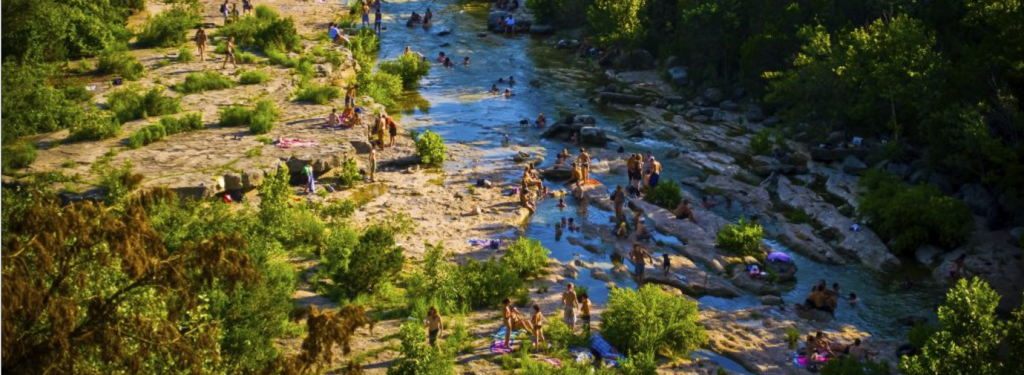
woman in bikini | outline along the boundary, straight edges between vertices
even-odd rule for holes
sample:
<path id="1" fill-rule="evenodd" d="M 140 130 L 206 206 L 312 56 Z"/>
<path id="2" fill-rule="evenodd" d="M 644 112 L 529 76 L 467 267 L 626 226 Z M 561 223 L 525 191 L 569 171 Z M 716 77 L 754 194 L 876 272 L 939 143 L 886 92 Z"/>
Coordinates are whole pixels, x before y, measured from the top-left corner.
<path id="1" fill-rule="evenodd" d="M 531 322 L 533 327 L 535 340 L 533 345 L 536 347 L 543 347 L 543 344 L 546 344 L 546 340 L 543 331 L 543 327 L 545 320 L 540 308 L 539 304 L 534 304 L 533 307 L 534 312 L 532 316 Z"/>

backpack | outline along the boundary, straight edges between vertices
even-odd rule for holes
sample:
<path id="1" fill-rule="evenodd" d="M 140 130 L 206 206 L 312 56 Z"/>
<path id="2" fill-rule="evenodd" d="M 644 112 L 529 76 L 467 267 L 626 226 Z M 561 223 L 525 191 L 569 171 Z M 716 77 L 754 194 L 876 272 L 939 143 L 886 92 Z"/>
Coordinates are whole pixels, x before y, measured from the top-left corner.
<path id="1" fill-rule="evenodd" d="M 221 4 L 220 8 L 220 12 L 223 13 L 227 12 L 228 10 L 227 5 L 225 4 Z"/>

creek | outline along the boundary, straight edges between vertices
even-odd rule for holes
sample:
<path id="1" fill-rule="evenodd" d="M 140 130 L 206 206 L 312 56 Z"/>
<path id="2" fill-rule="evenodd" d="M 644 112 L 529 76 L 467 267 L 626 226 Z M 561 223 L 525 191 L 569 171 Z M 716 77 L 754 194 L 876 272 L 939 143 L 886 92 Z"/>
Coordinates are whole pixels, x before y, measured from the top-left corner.
<path id="1" fill-rule="evenodd" d="M 601 83 L 602 76 L 570 53 L 554 50 L 554 38 L 538 38 L 527 35 L 505 36 L 486 31 L 486 19 L 490 9 L 490 2 L 446 0 L 434 1 L 392 1 L 384 3 L 386 29 L 381 38 L 380 59 L 396 58 L 408 46 L 432 60 L 432 70 L 422 81 L 418 91 L 406 93 L 400 105 L 401 125 L 418 131 L 429 130 L 440 134 L 449 142 L 473 143 L 483 154 L 477 158 L 446 163 L 445 170 L 449 173 L 477 168 L 486 169 L 496 161 L 509 158 L 515 151 L 501 145 L 502 134 L 510 134 L 513 144 L 545 147 L 547 166 L 563 148 L 575 149 L 570 145 L 537 137 L 539 131 L 532 127 L 520 129 L 519 120 L 545 113 L 551 123 L 565 113 L 588 114 L 629 152 L 649 151 L 660 157 L 670 150 L 684 148 L 680 142 L 657 140 L 628 140 L 621 136 L 618 124 L 636 114 L 602 107 L 587 101 L 589 90 Z M 907 290 L 900 287 L 905 278 L 916 281 L 928 278 L 927 271 L 910 267 L 894 274 L 882 275 L 866 269 L 855 262 L 845 265 L 820 264 L 794 253 L 773 239 L 766 239 L 766 244 L 791 254 L 798 266 L 797 282 L 782 294 L 785 302 L 801 302 L 811 287 L 820 279 L 841 284 L 844 296 L 852 291 L 860 297 L 861 303 L 856 308 L 841 300 L 836 319 L 883 338 L 900 338 L 908 329 L 895 321 L 900 317 L 914 315 L 934 320 L 934 306 L 942 301 L 939 288 L 927 286 Z M 569 208 L 556 208 L 557 198 L 538 201 L 538 211 L 530 218 L 525 230 L 527 236 L 539 240 L 552 251 L 552 257 L 564 263 L 579 259 L 592 263 L 605 270 L 618 287 L 636 287 L 629 277 L 617 277 L 611 271 L 613 263 L 608 254 L 596 254 L 569 243 L 568 238 L 581 234 L 566 232 L 561 241 L 555 241 L 553 224 L 562 217 L 574 217 L 583 225 L 611 226 L 608 219 L 613 213 L 593 207 L 578 207 L 568 198 Z M 700 297 L 701 308 L 740 309 L 761 305 L 756 295 L 732 298 Z M 587 288 L 593 301 L 604 304 L 610 291 L 606 282 L 594 279 L 588 269 L 580 268 L 576 283 Z M 699 168 L 668 160 L 664 162 L 664 178 L 678 179 L 700 175 Z M 405 27 L 405 21 L 413 11 L 423 14 L 429 6 L 434 14 L 435 23 L 431 28 Z M 500 76 L 507 78 L 515 76 L 514 96 L 507 99 L 487 92 Z M 625 176 L 594 174 L 607 187 L 625 183 Z M 447 70 L 435 60 L 439 52 L 445 52 L 457 65 Z M 731 220 L 754 213 L 735 211 L 715 213 Z M 658 233 L 656 239 L 666 242 L 677 241 L 673 237 Z M 580 242 L 602 247 L 599 240 L 580 238 Z M 451 29 L 450 35 L 439 36 L 437 31 Z M 462 65 L 463 57 L 471 58 L 469 67 Z M 516 171 L 506 175 L 511 180 L 519 177 Z M 548 183 L 550 188 L 562 188 L 559 184 Z M 652 248 L 656 256 L 664 250 Z M 503 91 L 508 84 L 497 84 Z"/>

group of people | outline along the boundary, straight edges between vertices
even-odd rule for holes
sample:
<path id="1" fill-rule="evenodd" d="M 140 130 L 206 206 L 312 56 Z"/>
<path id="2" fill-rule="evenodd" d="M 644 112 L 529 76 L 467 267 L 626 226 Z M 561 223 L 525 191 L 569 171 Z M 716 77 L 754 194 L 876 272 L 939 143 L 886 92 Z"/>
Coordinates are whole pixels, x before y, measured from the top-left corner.
<path id="1" fill-rule="evenodd" d="M 544 336 L 544 327 L 547 323 L 540 305 L 535 303 L 532 307 L 533 311 L 528 318 L 516 308 L 510 298 L 505 298 L 503 302 L 502 325 L 505 329 L 504 343 L 506 348 L 510 348 L 512 336 L 515 326 L 520 325 L 533 335 L 533 348 L 543 348 L 547 342 Z M 578 321 L 582 320 L 581 328 L 589 330 L 591 323 L 591 314 L 592 304 L 587 293 L 576 294 L 574 284 L 568 283 L 565 292 L 562 293 L 561 300 L 563 307 L 562 321 L 575 333 Z"/>
<path id="2" fill-rule="evenodd" d="M 510 75 L 507 81 L 504 77 L 500 77 L 496 82 L 492 84 L 490 91 L 491 94 L 495 95 L 502 94 L 505 98 L 509 98 L 513 95 L 511 89 L 511 87 L 515 85 L 515 81 L 514 76 Z M 507 83 L 509 87 L 505 88 L 504 93 L 499 89 L 498 84 L 505 84 Z"/>
<path id="3" fill-rule="evenodd" d="M 841 298 L 840 291 L 840 285 L 837 283 L 833 283 L 832 288 L 828 290 L 825 280 L 821 279 L 812 288 L 805 301 L 805 307 L 819 310 L 827 312 L 833 316 L 838 306 L 838 299 Z M 851 292 L 848 297 L 848 301 L 851 305 L 855 305 L 860 301 L 855 293 Z"/>
<path id="4" fill-rule="evenodd" d="M 873 355 L 878 355 L 878 351 L 868 349 L 862 346 L 862 341 L 858 338 L 854 340 L 852 344 L 845 346 L 838 344 L 833 344 L 823 332 L 819 331 L 812 335 L 808 334 L 805 345 L 803 350 L 803 354 L 809 363 L 821 363 L 833 358 L 840 356 L 851 356 L 859 360 L 868 360 Z"/>
<path id="5" fill-rule="evenodd" d="M 371 7 L 374 9 L 374 18 L 373 29 L 375 33 L 380 33 L 382 29 L 382 23 L 381 2 L 380 0 L 376 0 Z M 370 17 L 371 5 L 366 2 L 364 2 L 361 11 L 361 19 L 363 28 L 370 28 Z"/>
<path id="6" fill-rule="evenodd" d="M 630 186 L 638 193 L 644 191 L 644 188 L 653 188 L 658 184 L 662 170 L 662 166 L 652 154 L 643 155 L 638 153 L 627 157 L 626 166 Z"/>
<path id="7" fill-rule="evenodd" d="M 529 210 L 532 215 L 536 210 L 536 200 L 541 197 L 547 195 L 547 189 L 544 185 L 538 170 L 534 167 L 533 163 L 528 163 L 524 170 L 521 180 L 519 191 L 520 204 Z"/>
<path id="8" fill-rule="evenodd" d="M 253 0 L 242 0 L 242 7 L 241 12 L 238 8 L 238 3 L 230 3 L 226 0 L 220 5 L 219 11 L 223 17 L 225 25 L 231 22 L 236 22 L 241 17 L 252 15 L 254 11 L 254 7 Z"/>

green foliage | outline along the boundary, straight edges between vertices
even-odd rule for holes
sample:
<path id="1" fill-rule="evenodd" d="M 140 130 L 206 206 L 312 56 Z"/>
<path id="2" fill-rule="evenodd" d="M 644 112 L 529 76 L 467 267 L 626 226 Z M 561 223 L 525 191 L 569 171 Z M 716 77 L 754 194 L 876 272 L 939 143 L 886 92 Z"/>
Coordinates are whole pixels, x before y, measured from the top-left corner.
<path id="1" fill-rule="evenodd" d="M 547 265 L 550 251 L 543 246 L 540 241 L 524 237 L 520 237 L 509 246 L 501 260 L 503 264 L 510 268 L 522 278 L 533 276 L 537 276 L 543 273 Z"/>
<path id="2" fill-rule="evenodd" d="M 757 155 L 768 155 L 776 144 L 782 144 L 782 139 L 777 133 L 768 128 L 764 128 L 759 131 L 753 136 L 751 138 L 749 147 L 752 154 Z"/>
<path id="3" fill-rule="evenodd" d="M 294 22 L 291 18 L 280 18 L 274 10 L 264 5 L 256 6 L 256 17 L 243 17 L 237 21 L 217 29 L 216 36 L 235 37 L 235 42 L 242 46 L 249 46 L 256 47 L 264 51 L 274 50 L 279 51 L 297 51 L 301 49 L 301 38 L 295 29 Z"/>
<path id="4" fill-rule="evenodd" d="M 200 22 L 201 18 L 199 14 L 196 10 L 184 5 L 179 5 L 163 11 L 158 14 L 147 21 L 143 29 L 139 34 L 137 38 L 138 42 L 144 46 L 155 47 L 174 47 L 186 42 L 188 38 L 186 34 L 188 30 L 193 28 Z"/>
<path id="5" fill-rule="evenodd" d="M 24 168 L 36 160 L 36 147 L 34 143 L 25 141 L 17 141 L 2 147 L 2 168 L 5 174 L 12 170 Z"/>
<path id="6" fill-rule="evenodd" d="M 54 76 L 58 71 L 52 66 L 37 64 L 20 64 L 9 61 L 3 63 L 2 86 L 3 97 L 2 103 L 2 137 L 4 143 L 13 142 L 20 136 L 44 132 L 50 132 L 71 127 L 81 121 L 86 107 L 81 102 L 89 99 L 74 85 L 65 85 Z"/>
<path id="7" fill-rule="evenodd" d="M 679 205 L 682 200 L 682 192 L 680 187 L 673 179 L 664 179 L 659 181 L 657 185 L 652 189 L 648 188 L 644 198 L 646 201 L 667 209 L 673 210 Z"/>
<path id="8" fill-rule="evenodd" d="M 641 12 L 648 0 L 593 0 L 592 4 L 587 11 L 587 18 L 592 29 L 598 31 L 598 40 L 603 43 L 618 45 L 632 46 L 639 42 L 644 32 L 641 26 Z"/>
<path id="9" fill-rule="evenodd" d="M 430 64 L 416 55 L 403 55 L 394 60 L 381 61 L 378 66 L 381 71 L 399 76 L 401 78 L 404 88 L 416 88 L 419 84 L 419 80 L 428 74 L 430 69 Z"/>
<path id="10" fill-rule="evenodd" d="M 161 118 L 159 123 L 144 127 L 136 131 L 129 136 L 128 146 L 133 149 L 138 148 L 163 139 L 166 136 L 199 130 L 202 130 L 205 126 L 203 120 L 202 113 L 197 112 L 184 115 L 178 118 L 168 116 Z"/>
<path id="11" fill-rule="evenodd" d="M 100 51 L 126 43 L 132 35 L 126 27 L 127 21 L 132 12 L 143 8 L 144 2 L 139 0 L 126 1 L 114 0 L 79 1 L 37 0 L 11 0 L 3 2 L 3 19 L 4 31 L 2 37 L 3 58 L 5 62 L 13 60 L 40 62 L 59 62 L 97 55 Z"/>
<path id="12" fill-rule="evenodd" d="M 868 361 L 863 361 L 853 356 L 840 356 L 827 362 L 825 366 L 821 369 L 821 374 L 826 375 L 890 375 L 889 365 L 885 362 L 879 363 Z"/>
<path id="13" fill-rule="evenodd" d="M 751 256 L 760 260 L 764 260 L 766 254 L 759 249 L 764 235 L 761 225 L 741 218 L 737 224 L 730 224 L 720 229 L 717 235 L 718 247 L 738 256 Z"/>
<path id="14" fill-rule="evenodd" d="M 318 104 L 326 104 L 335 99 L 339 98 L 341 94 L 340 89 L 334 86 L 326 85 L 307 84 L 296 92 L 295 97 L 296 101 L 313 103 Z"/>
<path id="15" fill-rule="evenodd" d="M 389 108 L 393 106 L 397 103 L 397 99 L 402 93 L 402 81 L 400 77 L 396 75 L 378 71 L 378 72 L 370 74 L 360 75 L 359 86 L 360 84 L 360 92 L 370 97 L 377 103 Z"/>
<path id="16" fill-rule="evenodd" d="M 481 262 L 470 259 L 465 265 L 455 266 L 447 261 L 448 255 L 441 245 L 434 246 L 428 244 L 424 257 L 422 270 L 413 273 L 405 281 L 411 306 L 421 306 L 436 305 L 442 311 L 461 311 L 482 308 L 495 308 L 505 298 L 519 299 L 526 294 L 526 285 L 517 273 L 503 263 L 493 260 Z"/>
<path id="17" fill-rule="evenodd" d="M 425 328 L 414 322 L 407 322 L 400 327 L 398 335 L 401 341 L 400 356 L 387 371 L 387 375 L 414 375 L 425 374 L 436 375 L 455 374 L 455 367 L 454 354 L 444 348 L 433 348 L 427 345 L 427 336 Z"/>
<path id="18" fill-rule="evenodd" d="M 239 79 L 239 83 L 243 85 L 259 84 L 267 82 L 270 79 L 269 74 L 264 71 L 260 70 L 255 70 L 251 71 L 245 71 L 241 73 Z"/>
<path id="19" fill-rule="evenodd" d="M 654 285 L 646 285 L 637 290 L 626 288 L 612 288 L 606 311 L 602 314 L 601 329 L 602 335 L 612 344 L 625 353 L 643 353 L 668 352 L 684 354 L 706 343 L 704 328 L 699 322 L 697 303 L 688 299 L 676 297 L 664 292 Z"/>
<path id="20" fill-rule="evenodd" d="M 913 326 L 908 335 L 908 341 L 916 348 L 923 348 L 934 333 L 938 331 L 939 328 L 926 323 L 918 323 Z"/>
<path id="21" fill-rule="evenodd" d="M 241 64 L 251 64 L 256 62 L 257 58 L 253 53 L 245 52 L 237 52 L 235 57 L 236 63 Z"/>
<path id="22" fill-rule="evenodd" d="M 657 370 L 658 364 L 655 358 L 654 352 L 635 353 L 631 353 L 621 364 L 621 371 L 623 375 L 653 375 L 657 374 Z"/>
<path id="23" fill-rule="evenodd" d="M 99 162 L 93 165 L 94 170 L 98 171 L 100 179 L 97 185 L 102 188 L 105 195 L 104 199 L 104 203 L 112 206 L 116 205 L 119 206 L 126 203 L 126 197 L 133 191 L 138 188 L 142 180 L 143 176 L 133 173 L 131 160 L 127 160 L 119 167 L 110 166 L 108 161 Z"/>
<path id="24" fill-rule="evenodd" d="M 422 163 L 434 167 L 440 167 L 444 162 L 446 158 L 447 150 L 442 137 L 436 133 L 427 130 L 416 139 L 416 149 Z"/>
<path id="25" fill-rule="evenodd" d="M 145 68 L 134 56 L 125 50 L 121 49 L 107 49 L 99 57 L 97 65 L 98 72 L 102 74 L 113 74 L 122 76 L 124 79 L 132 81 L 140 79 L 144 74 Z"/>
<path id="26" fill-rule="evenodd" d="M 287 54 L 276 49 L 272 48 L 264 49 L 265 54 L 267 55 L 268 59 L 272 64 L 279 65 L 290 68 L 296 67 L 298 64 L 298 59 L 293 59 L 288 57 Z"/>
<path id="27" fill-rule="evenodd" d="M 340 168 L 336 173 L 339 183 L 342 187 L 349 188 L 355 186 L 355 184 L 362 180 L 362 176 L 359 172 L 357 161 L 353 158 L 346 158 L 343 162 Z"/>
<path id="28" fill-rule="evenodd" d="M 931 244 L 948 249 L 954 248 L 965 242 L 974 228 L 972 217 L 965 203 L 942 194 L 933 185 L 904 186 L 899 178 L 886 172 L 870 170 L 858 182 L 868 192 L 860 198 L 859 213 L 867 218 L 872 228 L 883 238 L 890 242 L 890 249 L 897 254 L 910 254 L 923 244 Z"/>
<path id="29" fill-rule="evenodd" d="M 212 90 L 219 90 L 234 87 L 235 83 L 229 77 L 222 75 L 219 71 L 209 70 L 202 73 L 191 73 L 187 75 L 184 81 L 174 87 L 175 90 L 184 94 L 189 94 Z"/>
<path id="30" fill-rule="evenodd" d="M 195 59 L 191 49 L 187 46 L 186 46 L 179 49 L 178 54 L 175 60 L 180 63 L 188 63 L 194 61 Z"/>
<path id="31" fill-rule="evenodd" d="M 110 110 L 115 113 L 117 120 L 121 122 L 126 122 L 151 116 L 159 116 L 177 113 L 181 110 L 180 106 L 179 99 L 170 97 L 163 96 L 163 87 L 153 87 L 144 93 L 137 87 L 128 87 L 124 89 L 110 93 L 107 97 L 107 105 Z"/>
<path id="32" fill-rule="evenodd" d="M 360 294 L 371 293 L 379 283 L 390 280 L 401 271 L 405 261 L 401 247 L 396 245 L 393 232 L 380 225 L 374 225 L 365 230 L 354 242 L 351 233 L 341 236 L 336 241 L 328 240 L 328 244 L 321 262 L 326 265 L 324 275 L 332 279 L 340 292 L 352 299 Z M 347 260 L 347 264 L 340 264 Z"/>
<path id="33" fill-rule="evenodd" d="M 252 110 L 245 106 L 235 105 L 227 107 L 221 110 L 220 117 L 220 124 L 227 126 L 241 126 L 248 125 L 254 134 L 264 134 L 268 133 L 272 130 L 280 112 L 271 100 L 260 100 Z"/>
<path id="34" fill-rule="evenodd" d="M 941 329 L 930 336 L 918 355 L 902 357 L 899 365 L 900 371 L 908 375 L 957 373 L 970 374 L 1001 374 L 1006 370 L 1006 364 L 999 358 L 1000 344 L 1014 328 L 1006 329 L 1007 324 L 999 320 L 994 312 L 1001 297 L 984 281 L 974 277 L 970 280 L 960 279 L 948 293 L 945 304 L 939 307 L 938 313 Z M 1020 314 L 1022 308 L 1018 308 L 1015 314 Z M 1018 342 L 1020 338 L 1009 338 Z"/>
<path id="35" fill-rule="evenodd" d="M 88 109 L 80 115 L 82 116 L 72 128 L 68 139 L 73 142 L 82 141 L 93 141 L 111 138 L 120 135 L 121 123 L 109 112 L 96 109 Z"/>
<path id="36" fill-rule="evenodd" d="M 571 28 L 582 26 L 586 23 L 587 19 L 578 15 L 587 14 L 587 8 L 591 1 L 589 0 L 535 0 L 526 2 L 526 8 L 530 9 L 539 19 L 544 21 L 549 24 L 554 23 Z"/>

